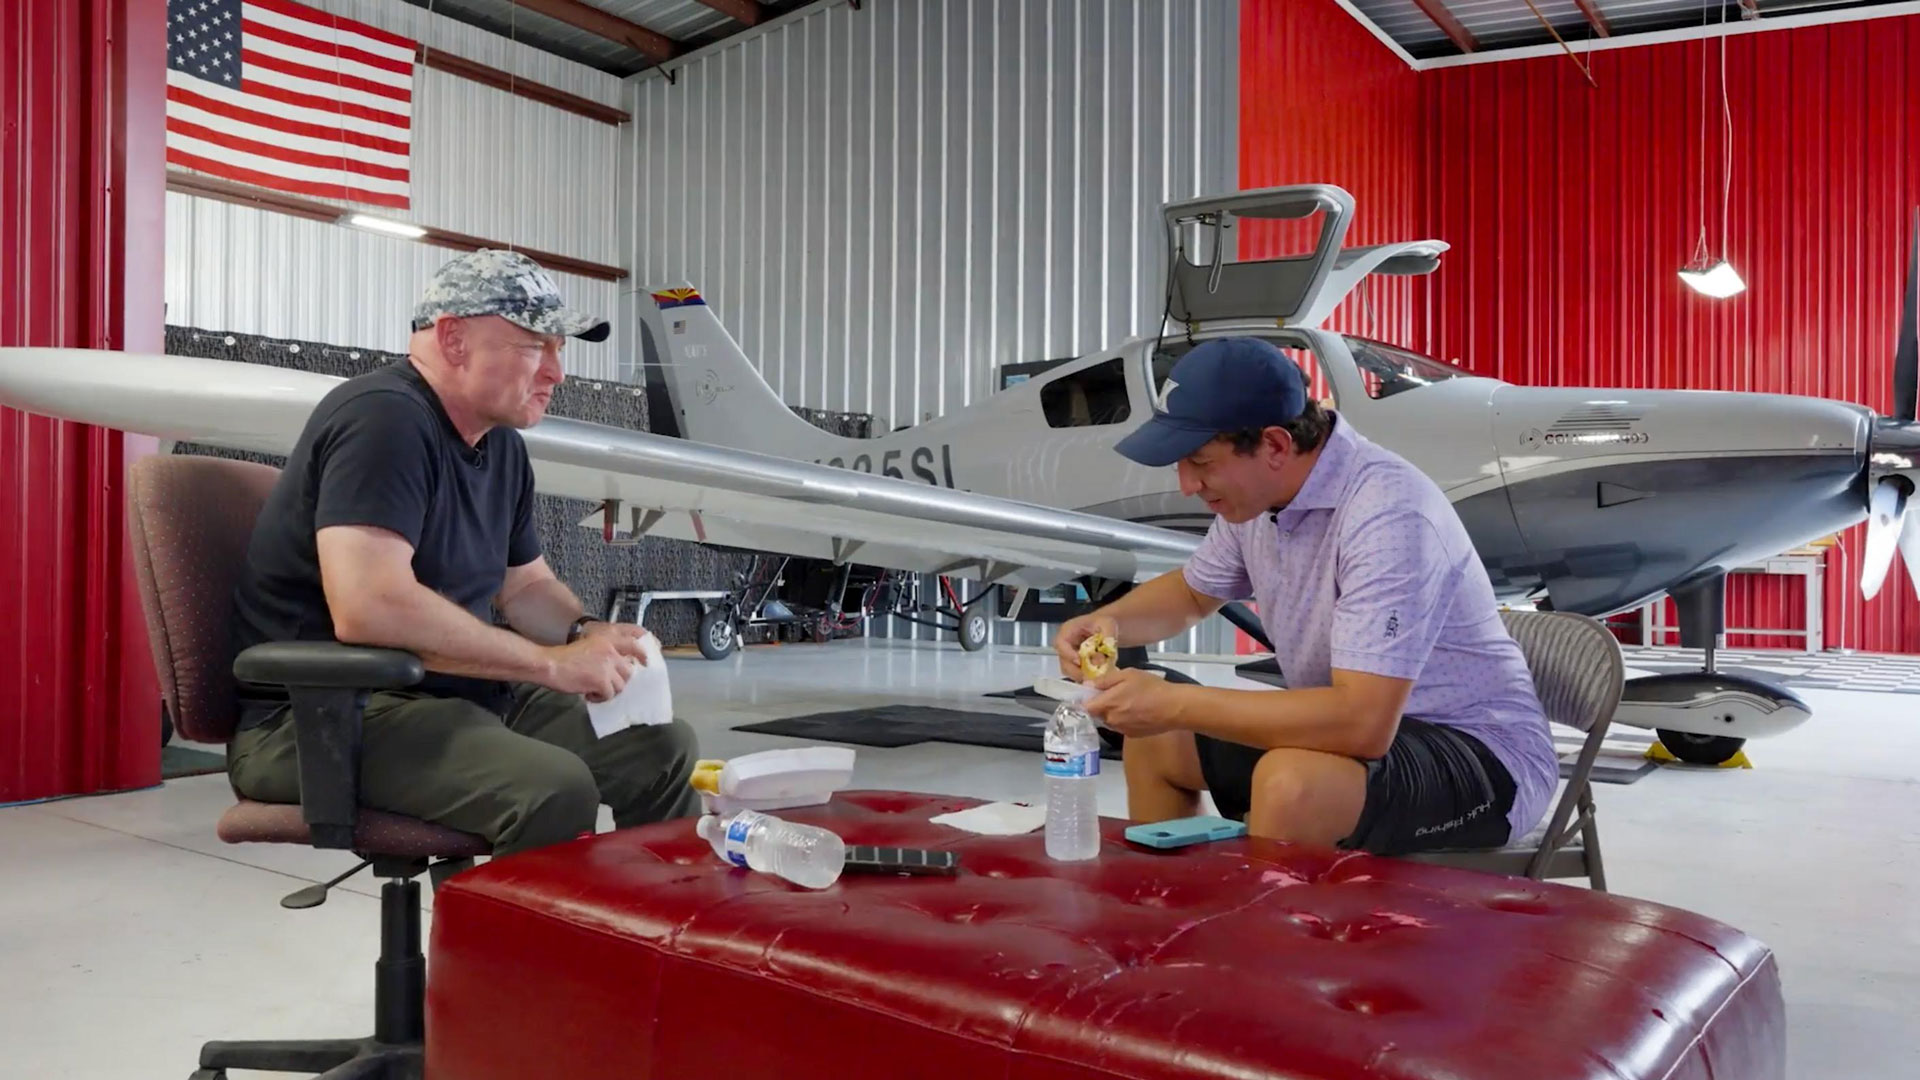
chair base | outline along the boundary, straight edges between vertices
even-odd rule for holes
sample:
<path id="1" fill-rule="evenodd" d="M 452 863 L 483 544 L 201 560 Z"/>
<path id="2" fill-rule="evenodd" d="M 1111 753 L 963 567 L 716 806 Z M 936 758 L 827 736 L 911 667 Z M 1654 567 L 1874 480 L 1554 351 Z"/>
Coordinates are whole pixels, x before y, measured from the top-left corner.
<path id="1" fill-rule="evenodd" d="M 204 1043 L 193 1080 L 228 1080 L 227 1069 L 309 1074 L 316 1080 L 421 1080 L 424 1069 L 424 988 L 425 960 L 421 949 L 420 884 L 412 878 L 426 871 L 437 881 L 449 865 L 456 868 L 471 864 L 469 859 L 429 866 L 425 859 L 402 859 L 374 856 L 369 861 L 377 874 L 388 879 L 382 888 L 381 952 L 375 966 L 375 1032 L 371 1037 L 352 1039 L 217 1041 Z"/>
<path id="2" fill-rule="evenodd" d="M 191 1080 L 228 1080 L 227 1069 L 313 1074 L 316 1080 L 422 1080 L 424 1057 L 422 1043 L 384 1043 L 374 1038 L 359 1039 L 273 1040 L 206 1043 L 199 1056 L 202 1068 L 193 1074 Z"/>

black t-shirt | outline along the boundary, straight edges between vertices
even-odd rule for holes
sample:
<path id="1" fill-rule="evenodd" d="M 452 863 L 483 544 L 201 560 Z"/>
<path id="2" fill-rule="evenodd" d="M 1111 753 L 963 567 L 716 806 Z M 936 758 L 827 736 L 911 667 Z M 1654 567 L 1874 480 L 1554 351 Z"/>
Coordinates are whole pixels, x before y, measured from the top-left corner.
<path id="1" fill-rule="evenodd" d="M 474 447 L 465 444 L 436 394 L 407 359 L 336 386 L 314 409 L 254 527 L 246 566 L 235 594 L 232 642 L 235 653 L 262 641 L 335 640 L 317 557 L 316 531 L 334 525 L 374 525 L 404 536 L 416 549 L 412 565 L 417 580 L 486 622 L 494 622 L 493 600 L 509 567 L 529 563 L 540 554 L 534 511 L 533 473 L 518 431 L 495 426 Z M 498 712 L 507 708 L 511 693 L 504 683 L 430 673 L 418 691 L 468 698 Z M 276 690 L 241 687 L 242 698 L 280 697 Z"/>

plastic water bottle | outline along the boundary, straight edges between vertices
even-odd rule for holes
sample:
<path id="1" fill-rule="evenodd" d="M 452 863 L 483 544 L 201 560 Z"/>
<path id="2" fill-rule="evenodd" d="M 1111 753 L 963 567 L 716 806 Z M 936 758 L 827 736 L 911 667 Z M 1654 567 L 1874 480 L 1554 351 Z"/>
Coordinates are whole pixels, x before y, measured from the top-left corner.
<path id="1" fill-rule="evenodd" d="M 697 824 L 697 833 L 709 842 L 718 857 L 737 866 L 774 874 L 802 887 L 822 889 L 835 883 L 845 868 L 845 843 L 836 833 L 815 826 L 786 821 L 762 812 L 743 809 L 724 819 L 716 815 L 704 815 Z"/>
<path id="2" fill-rule="evenodd" d="M 1044 830 L 1046 854 L 1054 860 L 1068 861 L 1091 859 L 1099 853 L 1100 841 L 1096 788 L 1101 761 L 1101 746 L 1095 722 L 1082 706 L 1082 701 L 1063 701 L 1054 712 L 1044 736 L 1044 768 L 1047 798 Z"/>

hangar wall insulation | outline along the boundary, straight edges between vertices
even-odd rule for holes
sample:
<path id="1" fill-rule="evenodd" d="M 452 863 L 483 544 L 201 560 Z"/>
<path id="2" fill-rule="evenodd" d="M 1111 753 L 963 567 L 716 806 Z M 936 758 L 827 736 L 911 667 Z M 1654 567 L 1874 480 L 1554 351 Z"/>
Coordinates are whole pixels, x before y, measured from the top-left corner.
<path id="1" fill-rule="evenodd" d="M 844 2 L 819 7 L 673 63 L 674 82 L 652 73 L 637 78 L 630 245 L 637 286 L 695 285 L 772 386 L 789 404 L 874 414 L 891 429 L 979 401 L 994 389 L 998 365 L 1074 356 L 1149 330 L 1163 303 L 1161 203 L 1235 188 L 1238 0 L 1135 0 L 1038 4 L 1017 0 L 879 0 L 854 11 Z M 1040 627 L 1023 627 L 1023 643 L 1037 643 Z"/>
<path id="2" fill-rule="evenodd" d="M 431 272 L 457 251 L 175 192 L 167 195 L 166 317 L 169 324 L 378 349 L 403 350 L 412 305 Z M 416 64 L 411 210 L 382 215 L 619 267 L 631 259 L 615 232 L 620 152 L 628 134 L 617 127 Z M 302 0 L 315 7 L 607 104 L 623 107 L 628 89 L 620 79 L 396 0 Z M 592 378 L 615 378 L 625 337 L 618 325 L 605 343 L 569 343 L 569 373 Z M 570 300 L 614 316 L 620 283 L 556 273 Z"/>
<path id="3" fill-rule="evenodd" d="M 75 0 L 11 6 L 0 45 L 0 246 L 0 345 L 161 349 L 160 248 L 162 234 L 161 99 L 147 91 L 164 80 L 166 4 L 160 0 Z M 158 689 L 126 544 L 124 466 L 154 449 L 152 439 L 0 409 L 0 646 L 0 804 L 151 786 L 160 780 Z"/>

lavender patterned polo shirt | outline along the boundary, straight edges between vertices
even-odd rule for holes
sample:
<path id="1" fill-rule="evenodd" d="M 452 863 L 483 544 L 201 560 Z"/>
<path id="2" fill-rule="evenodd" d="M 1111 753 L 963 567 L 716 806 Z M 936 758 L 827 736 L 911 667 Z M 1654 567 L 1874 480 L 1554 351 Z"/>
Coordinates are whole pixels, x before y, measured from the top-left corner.
<path id="1" fill-rule="evenodd" d="M 1472 733 L 1506 766 L 1515 780 L 1516 797 L 1508 818 L 1515 838 L 1535 828 L 1558 785 L 1557 755 L 1522 654 L 1501 620 L 1488 576 L 1459 517 L 1438 487 L 1405 459 L 1366 439 L 1336 414 L 1333 431 L 1298 495 L 1285 509 L 1236 525 L 1217 518 L 1184 570 L 1188 584 L 1206 595 L 1232 600 L 1253 599 L 1289 687 L 1329 686 L 1333 667 L 1415 680 L 1403 714 Z"/>

